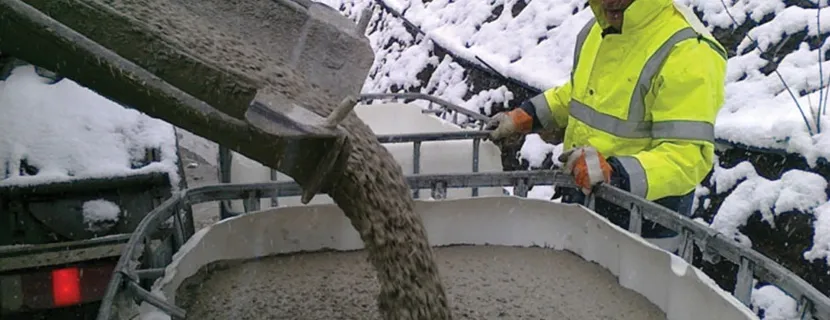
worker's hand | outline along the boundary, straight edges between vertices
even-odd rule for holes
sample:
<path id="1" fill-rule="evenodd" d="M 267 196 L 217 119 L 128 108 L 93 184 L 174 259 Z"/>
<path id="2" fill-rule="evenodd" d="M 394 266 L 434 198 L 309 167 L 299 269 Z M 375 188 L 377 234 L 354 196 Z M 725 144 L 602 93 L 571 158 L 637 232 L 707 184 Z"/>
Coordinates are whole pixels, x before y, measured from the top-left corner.
<path id="1" fill-rule="evenodd" d="M 581 187 L 583 193 L 587 195 L 591 193 L 592 187 L 602 182 L 609 183 L 611 178 L 612 168 L 603 156 L 594 147 L 583 147 L 575 148 L 565 152 L 558 157 L 559 161 L 563 163 L 565 172 L 573 176 L 576 184 Z"/>
<path id="2" fill-rule="evenodd" d="M 490 135 L 490 139 L 495 140 L 499 140 L 516 134 L 529 133 L 532 127 L 533 121 L 532 117 L 526 112 L 519 107 L 508 112 L 502 112 L 497 114 L 486 124 L 485 129 L 488 130 L 493 130 Z"/>

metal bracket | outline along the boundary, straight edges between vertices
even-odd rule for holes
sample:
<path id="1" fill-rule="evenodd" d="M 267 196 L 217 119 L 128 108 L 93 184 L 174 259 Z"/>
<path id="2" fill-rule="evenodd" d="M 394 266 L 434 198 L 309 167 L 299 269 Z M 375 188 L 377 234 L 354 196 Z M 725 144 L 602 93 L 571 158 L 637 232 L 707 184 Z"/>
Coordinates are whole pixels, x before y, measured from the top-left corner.
<path id="1" fill-rule="evenodd" d="M 529 187 L 527 179 L 522 178 L 518 178 L 514 183 L 514 195 L 521 197 L 527 197 L 530 187 Z"/>
<path id="2" fill-rule="evenodd" d="M 175 319 L 186 319 L 186 311 L 183 309 L 159 298 L 143 288 L 135 282 L 125 278 L 124 280 L 126 284 L 127 289 L 134 294 L 137 299 L 148 302 L 148 303 L 170 315 Z"/>
<path id="3" fill-rule="evenodd" d="M 642 235 L 642 228 L 643 216 L 640 207 L 636 205 L 632 205 L 630 211 L 629 225 L 628 228 L 631 233 L 638 235 Z"/>
<path id="4" fill-rule="evenodd" d="M 260 210 L 260 200 L 256 192 L 249 192 L 246 198 L 244 199 L 243 206 L 245 213 L 247 213 Z"/>
<path id="5" fill-rule="evenodd" d="M 801 320 L 813 319 L 812 312 L 813 307 L 813 303 L 807 296 L 802 296 L 799 300 L 797 307 L 798 312 Z"/>
<path id="6" fill-rule="evenodd" d="M 739 270 L 736 277 L 737 279 L 733 295 L 745 305 L 750 305 L 751 301 L 751 295 L 754 275 L 753 270 L 754 264 L 747 257 L 740 257 Z"/>
<path id="7" fill-rule="evenodd" d="M 596 204 L 596 196 L 594 192 L 590 193 L 591 194 L 586 195 L 584 201 L 584 205 L 591 210 L 595 210 Z"/>
<path id="8" fill-rule="evenodd" d="M 432 189 L 431 194 L 432 198 L 438 200 L 442 199 L 446 199 L 447 193 L 447 183 L 444 181 L 435 181 L 432 185 Z"/>
<path id="9" fill-rule="evenodd" d="M 694 255 L 694 249 L 695 245 L 694 238 L 692 231 L 684 228 L 681 233 L 681 246 L 679 249 L 679 253 L 681 258 L 690 263 L 692 263 Z"/>
<path id="10" fill-rule="evenodd" d="M 244 115 L 248 123 L 274 136 L 286 139 L 288 145 L 280 156 L 277 168 L 273 168 L 290 176 L 303 185 L 302 203 L 307 204 L 331 182 L 345 163 L 344 152 L 349 152 L 348 135 L 338 126 L 356 106 L 357 99 L 352 96 L 347 97 L 325 118 L 302 107 L 290 104 L 279 109 L 274 108 L 273 104 L 285 102 L 283 98 L 275 94 L 259 93 Z"/>

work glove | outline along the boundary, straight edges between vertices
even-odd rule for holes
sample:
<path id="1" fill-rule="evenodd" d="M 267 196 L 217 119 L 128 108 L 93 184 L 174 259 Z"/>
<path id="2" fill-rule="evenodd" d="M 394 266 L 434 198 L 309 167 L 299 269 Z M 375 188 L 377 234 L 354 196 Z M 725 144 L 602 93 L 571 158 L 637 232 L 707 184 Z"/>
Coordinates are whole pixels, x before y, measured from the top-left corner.
<path id="1" fill-rule="evenodd" d="M 582 192 L 587 195 L 591 193 L 593 187 L 601 182 L 610 183 L 612 168 L 600 152 L 593 147 L 580 147 L 571 149 L 561 154 L 558 159 L 564 164 L 564 171 L 573 177 L 576 184 L 580 187 Z"/>
<path id="2" fill-rule="evenodd" d="M 491 140 L 499 140 L 514 135 L 528 133 L 532 130 L 533 118 L 526 112 L 520 108 L 517 108 L 507 112 L 501 112 L 495 115 L 485 126 L 485 130 L 492 130 L 490 137 Z"/>

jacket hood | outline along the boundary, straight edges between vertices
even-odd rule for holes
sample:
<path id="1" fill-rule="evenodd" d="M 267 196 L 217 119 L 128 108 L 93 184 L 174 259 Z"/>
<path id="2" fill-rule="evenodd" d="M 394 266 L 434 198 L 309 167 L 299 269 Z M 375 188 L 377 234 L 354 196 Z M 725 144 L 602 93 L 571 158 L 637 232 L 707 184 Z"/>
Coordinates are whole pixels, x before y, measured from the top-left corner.
<path id="1" fill-rule="evenodd" d="M 667 7 L 673 5 L 673 0 L 634 0 L 624 12 L 622 28 L 621 32 L 627 32 L 639 30 L 643 28 L 656 17 L 662 11 Z M 600 27 L 604 30 L 610 26 L 605 17 L 604 11 L 601 6 L 601 0 L 589 0 L 588 2 Z"/>

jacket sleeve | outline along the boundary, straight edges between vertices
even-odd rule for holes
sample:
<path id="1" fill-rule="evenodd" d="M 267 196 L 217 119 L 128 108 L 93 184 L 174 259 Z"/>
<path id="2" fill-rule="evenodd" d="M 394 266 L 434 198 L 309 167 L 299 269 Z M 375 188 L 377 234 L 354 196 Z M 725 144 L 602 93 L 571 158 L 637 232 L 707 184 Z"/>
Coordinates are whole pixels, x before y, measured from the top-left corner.
<path id="1" fill-rule="evenodd" d="M 722 51 L 718 51 L 715 43 L 691 38 L 675 46 L 655 80 L 645 104 L 650 106 L 649 115 L 653 123 L 651 148 L 629 156 L 619 156 L 609 159 L 613 167 L 622 168 L 613 176 L 623 180 L 622 185 L 631 192 L 650 201 L 689 193 L 703 180 L 714 164 L 714 122 L 724 101 L 726 58 Z"/>
<path id="2" fill-rule="evenodd" d="M 520 107 L 532 117 L 533 121 L 532 131 L 537 132 L 543 129 L 548 130 L 559 130 L 564 129 L 567 125 L 569 111 L 567 106 L 571 96 L 571 80 L 561 85 L 547 90 L 523 102 Z"/>

